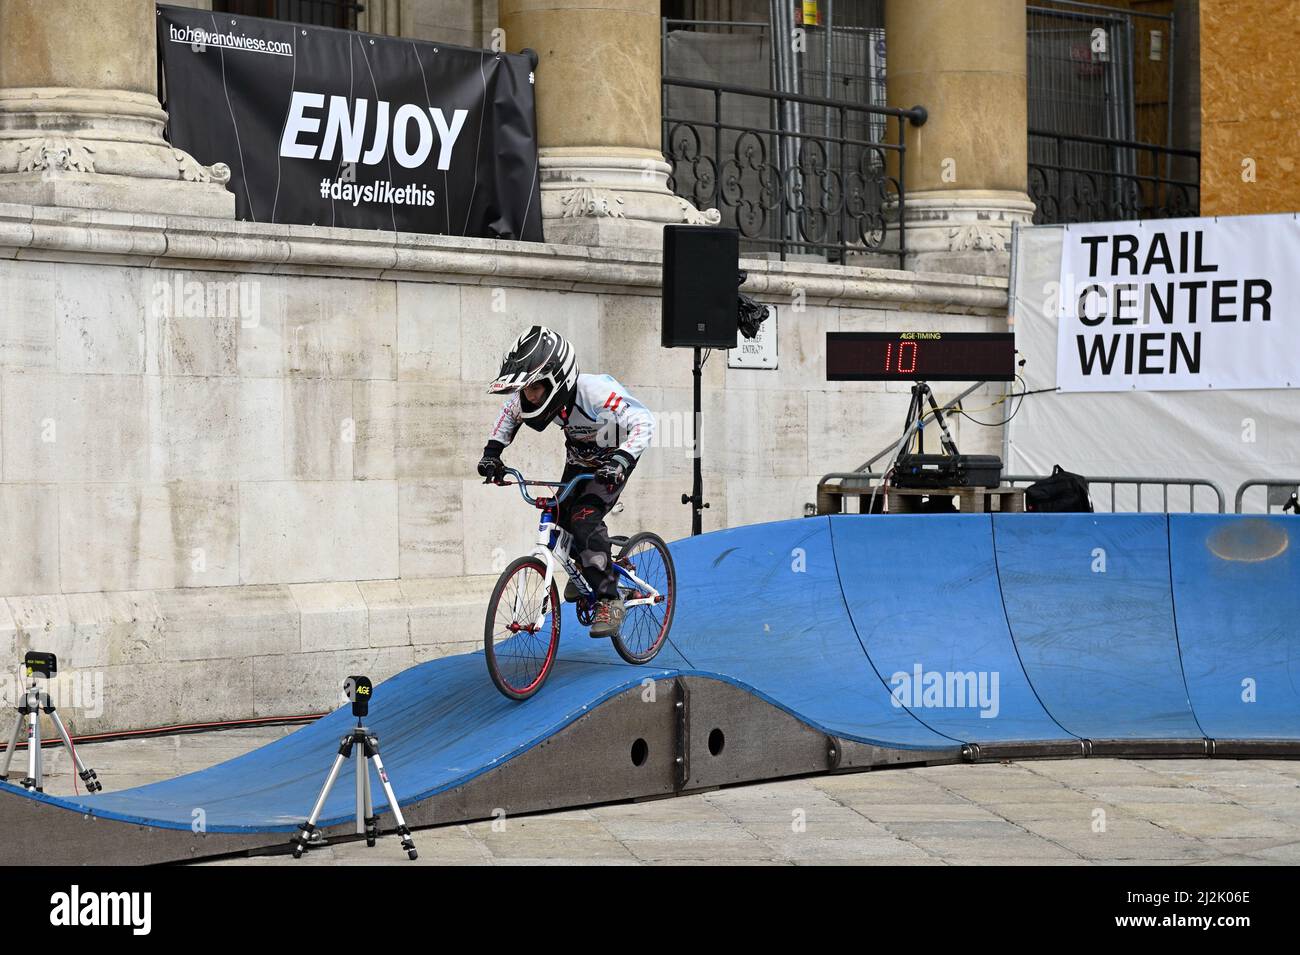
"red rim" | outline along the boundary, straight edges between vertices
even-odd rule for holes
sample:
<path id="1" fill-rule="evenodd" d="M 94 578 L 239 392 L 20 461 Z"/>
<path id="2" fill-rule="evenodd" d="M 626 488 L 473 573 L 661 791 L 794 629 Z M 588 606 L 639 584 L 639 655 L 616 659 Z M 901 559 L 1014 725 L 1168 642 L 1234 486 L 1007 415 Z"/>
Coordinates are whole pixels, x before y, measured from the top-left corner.
<path id="1" fill-rule="evenodd" d="M 519 565 L 500 585 L 493 607 L 492 631 L 490 653 L 493 674 L 507 694 L 521 697 L 532 695 L 546 678 L 557 654 L 561 619 L 556 611 L 554 583 L 550 588 L 544 587 L 544 569 L 537 561 Z M 544 616 L 540 629 L 531 629 L 532 622 L 543 605 L 543 600 L 550 604 L 546 612 L 550 619 L 549 629 Z M 523 620 L 514 620 L 515 599 L 523 588 L 521 607 Z M 512 660 L 517 662 L 512 668 L 508 663 Z M 541 638 L 546 633 L 544 646 Z M 532 579 L 532 585 L 523 582 Z"/>

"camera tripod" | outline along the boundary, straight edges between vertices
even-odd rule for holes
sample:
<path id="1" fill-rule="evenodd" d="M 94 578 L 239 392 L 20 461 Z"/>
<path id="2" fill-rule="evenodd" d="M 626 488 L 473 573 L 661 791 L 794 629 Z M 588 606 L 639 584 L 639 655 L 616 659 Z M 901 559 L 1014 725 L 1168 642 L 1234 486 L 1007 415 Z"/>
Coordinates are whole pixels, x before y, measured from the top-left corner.
<path id="1" fill-rule="evenodd" d="M 17 715 L 5 754 L 3 767 L 0 771 L 0 780 L 7 780 L 11 763 L 24 722 L 27 722 L 28 775 L 20 781 L 20 785 L 35 792 L 43 792 L 43 767 L 40 716 L 42 712 L 49 716 L 64 746 L 71 755 L 76 770 L 90 793 L 103 790 L 94 770 L 86 767 L 77 754 L 67 730 L 49 694 L 37 686 L 36 679 L 45 674 L 33 673 L 29 667 L 31 683 L 16 706 Z"/>
<path id="2" fill-rule="evenodd" d="M 955 456 L 958 450 L 950 432 L 942 409 L 937 403 L 928 382 L 918 381 L 912 385 L 910 402 L 906 417 L 902 436 L 893 449 L 893 453 L 889 460 L 889 469 L 893 468 L 910 443 L 913 434 L 917 434 L 918 444 L 917 453 L 924 453 L 925 404 L 928 403 L 941 432 L 940 443 L 945 453 Z M 960 407 L 960 401 L 977 388 L 982 382 L 968 389 L 952 402 L 943 407 L 948 408 Z M 869 513 L 874 510 L 877 487 L 873 489 L 868 508 Z M 865 469 L 887 453 L 888 448 L 867 462 Z"/>
<path id="3" fill-rule="evenodd" d="M 906 448 L 914 432 L 918 437 L 917 453 L 924 453 L 924 421 L 926 414 L 923 404 L 928 403 L 941 433 L 940 443 L 944 452 L 950 455 L 958 455 L 958 450 L 950 432 L 942 410 L 937 403 L 930 387 L 926 382 L 916 382 L 911 389 L 912 396 L 905 422 L 904 432 L 894 455 L 895 459 Z"/>
<path id="4" fill-rule="evenodd" d="M 401 846 L 411 860 L 415 860 L 418 854 L 380 757 L 378 738 L 366 728 L 358 717 L 357 724 L 348 735 L 341 739 L 337 755 L 321 791 L 306 822 L 300 825 L 301 834 L 291 850 L 295 859 L 300 859 L 317 829 L 317 820 L 346 760 L 352 758 L 355 764 L 356 778 L 356 833 L 365 836 L 367 846 L 374 847 L 379 834 L 378 819 L 373 810 L 369 764 L 372 759 L 397 824 L 396 831 L 401 838 Z"/>

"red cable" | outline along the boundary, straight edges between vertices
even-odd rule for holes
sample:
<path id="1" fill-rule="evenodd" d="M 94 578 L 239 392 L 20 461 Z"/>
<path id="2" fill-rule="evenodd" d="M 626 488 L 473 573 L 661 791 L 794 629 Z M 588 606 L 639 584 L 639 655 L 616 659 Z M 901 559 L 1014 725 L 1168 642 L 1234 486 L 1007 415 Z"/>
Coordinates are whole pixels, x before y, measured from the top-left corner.
<path id="1" fill-rule="evenodd" d="M 74 737 L 69 738 L 84 742 L 102 741 L 152 735 L 163 735 L 191 730 L 202 730 L 263 725 L 267 723 L 282 723 L 314 721 L 329 714 L 323 713 L 289 716 L 278 716 L 222 721 L 169 725 L 160 727 L 119 731 Z M 43 740 L 43 744 L 55 745 L 56 740 Z M 26 741 L 17 744 L 16 749 L 26 748 Z"/>

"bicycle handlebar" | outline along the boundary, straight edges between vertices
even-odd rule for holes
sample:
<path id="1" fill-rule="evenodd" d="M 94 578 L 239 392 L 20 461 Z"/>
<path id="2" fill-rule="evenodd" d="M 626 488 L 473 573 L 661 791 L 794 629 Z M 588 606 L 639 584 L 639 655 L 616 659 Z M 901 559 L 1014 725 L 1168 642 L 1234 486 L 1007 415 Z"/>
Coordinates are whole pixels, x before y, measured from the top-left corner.
<path id="1" fill-rule="evenodd" d="M 513 475 L 516 479 L 515 483 L 519 488 L 522 497 L 529 505 L 538 506 L 538 500 L 527 493 L 526 486 L 539 486 L 560 489 L 558 493 L 551 499 L 556 505 L 568 497 L 579 483 L 594 478 L 594 474 L 587 473 L 575 475 L 568 483 L 537 481 L 529 481 L 518 470 L 511 468 L 505 468 L 503 473 L 507 475 Z M 491 483 L 500 486 L 508 486 L 512 483 L 504 480 L 487 478 L 483 483 Z"/>

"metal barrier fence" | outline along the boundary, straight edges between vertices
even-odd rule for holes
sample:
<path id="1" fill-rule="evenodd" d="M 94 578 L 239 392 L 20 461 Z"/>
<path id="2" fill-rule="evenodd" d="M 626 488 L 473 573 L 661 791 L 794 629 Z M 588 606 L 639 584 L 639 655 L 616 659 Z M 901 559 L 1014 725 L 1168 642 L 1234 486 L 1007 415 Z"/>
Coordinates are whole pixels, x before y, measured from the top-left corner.
<path id="1" fill-rule="evenodd" d="M 764 247 L 779 251 L 783 260 L 788 253 L 818 252 L 843 263 L 849 251 L 896 252 L 885 240 L 895 228 L 900 269 L 905 261 L 906 242 L 902 226 L 905 201 L 904 124 L 922 125 L 925 120 L 925 109 L 880 108 L 842 101 L 673 77 L 664 77 L 663 152 L 672 166 L 671 189 L 703 209 L 718 208 L 724 224 L 739 229 L 743 247 Z M 788 120 L 797 107 L 820 107 L 833 119 L 828 132 L 809 131 Z M 871 120 L 897 123 L 897 142 L 852 135 L 853 129 L 868 129 Z M 696 91 L 696 97 L 677 106 L 668 94 L 674 90 Z"/>
<path id="2" fill-rule="evenodd" d="M 1265 513 L 1272 513 L 1275 506 L 1282 506 L 1295 499 L 1300 490 L 1300 478 L 1288 479 L 1253 479 L 1243 482 L 1238 488 L 1235 495 L 1235 513 L 1243 513 L 1244 497 L 1249 489 L 1255 487 L 1264 487 L 1268 491 L 1265 503 Z"/>
<path id="3" fill-rule="evenodd" d="M 1216 513 L 1226 513 L 1226 498 L 1221 488 L 1213 480 L 1182 478 L 1154 478 L 1127 476 L 1086 476 L 1091 492 L 1098 485 L 1109 486 L 1109 512 L 1116 513 L 1116 487 L 1133 487 L 1136 492 L 1136 513 L 1170 513 L 1169 488 L 1174 487 L 1188 487 L 1188 513 L 1196 513 L 1195 489 L 1200 488 L 1213 492 L 1216 502 Z M 818 484 L 816 510 L 818 514 L 841 513 L 843 498 L 847 496 L 859 497 L 859 513 L 865 513 L 861 501 L 880 491 L 885 476 L 882 472 L 860 471 L 832 472 L 823 475 Z M 1143 491 L 1144 487 L 1160 487 L 1160 511 L 1143 511 Z M 1000 483 L 1014 487 L 1042 480 L 1047 475 L 1003 475 Z M 1238 491 L 1238 509 L 1245 486 Z M 1101 509 L 1094 495 L 1094 507 Z"/>
<path id="4" fill-rule="evenodd" d="M 865 105 L 886 106 L 884 0 L 857 0 L 834 9 L 825 4 L 819 24 L 802 24 L 806 41 L 801 50 L 787 58 L 777 56 L 771 45 L 772 20 L 740 20 L 696 19 L 665 17 L 661 19 L 662 74 L 716 82 L 726 78 L 741 85 L 755 85 L 755 81 L 725 75 L 726 64 L 710 59 L 709 50 L 742 38 L 752 41 L 755 62 L 749 77 L 762 70 L 761 84 L 770 82 L 773 89 L 852 101 Z M 783 9 L 775 14 L 783 33 L 786 21 Z"/>
<path id="5" fill-rule="evenodd" d="M 844 490 L 874 492 L 879 490 L 884 477 L 884 473 L 865 471 L 852 471 L 850 472 L 830 472 L 820 479 L 817 489 L 816 514 L 843 513 Z M 866 513 L 868 509 L 861 505 L 866 496 L 859 494 L 850 494 L 859 497 L 859 513 Z M 841 481 L 840 485 L 832 485 L 831 481 Z"/>
<path id="6" fill-rule="evenodd" d="M 1029 126 L 1072 135 L 1087 135 L 1173 145 L 1174 126 L 1172 112 L 1175 89 L 1174 69 L 1179 43 L 1175 36 L 1175 18 L 1172 14 L 1123 9 L 1132 5 L 1104 5 L 1066 0 L 1039 0 L 1027 7 L 1027 58 Z"/>
<path id="7" fill-rule="evenodd" d="M 1169 513 L 1169 488 L 1174 487 L 1187 487 L 1189 491 L 1188 513 L 1196 513 L 1195 494 L 1197 488 L 1204 488 L 1212 491 L 1216 499 L 1217 513 L 1226 513 L 1226 498 L 1224 492 L 1215 482 L 1205 479 L 1179 478 L 1156 478 L 1125 476 L 1118 477 L 1084 475 L 1089 484 L 1090 496 L 1097 485 L 1109 486 L 1109 512 L 1116 513 L 1115 492 L 1117 486 L 1133 487 L 1136 491 L 1136 512 L 1143 513 L 1143 487 L 1160 487 L 1161 509 L 1152 513 Z M 1047 475 L 1003 475 L 1002 481 L 1013 486 L 1020 484 L 1030 484 L 1043 479 Z M 1099 506 L 1094 494 L 1094 508 Z"/>

